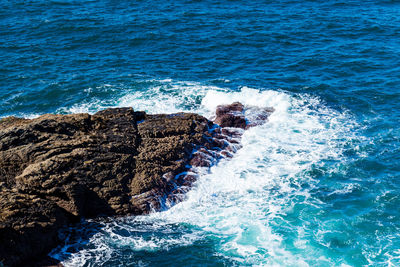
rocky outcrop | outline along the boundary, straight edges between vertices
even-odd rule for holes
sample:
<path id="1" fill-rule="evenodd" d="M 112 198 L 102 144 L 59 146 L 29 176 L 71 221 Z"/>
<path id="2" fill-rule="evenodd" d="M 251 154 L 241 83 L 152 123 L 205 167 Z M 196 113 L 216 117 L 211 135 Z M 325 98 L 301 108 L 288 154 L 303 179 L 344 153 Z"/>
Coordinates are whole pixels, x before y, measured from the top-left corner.
<path id="1" fill-rule="evenodd" d="M 105 109 L 93 115 L 85 114 L 61 115 L 45 115 L 33 120 L 9 117 L 0 121 L 0 262 L 11 266 L 24 264 L 29 265 L 34 261 L 41 258 L 59 243 L 57 232 L 61 227 L 85 218 L 104 216 L 145 214 L 155 210 L 161 210 L 181 200 L 196 178 L 199 167 L 209 167 L 221 157 L 232 156 L 241 134 L 230 128 L 222 128 L 200 115 L 183 113 L 167 115 L 150 115 L 127 108 Z M 246 128 L 248 124 L 244 115 L 244 106 L 235 102 L 232 106 L 218 107 L 221 111 L 216 120 L 221 126 Z"/>
<path id="2" fill-rule="evenodd" d="M 217 107 L 216 112 L 216 117 L 214 121 L 214 122 L 222 127 L 232 127 L 245 129 L 247 124 L 246 121 L 244 114 L 244 105 L 238 102 L 236 102 L 230 105 L 221 105 Z"/>
<path id="3" fill-rule="evenodd" d="M 229 105 L 223 105 L 217 106 L 216 112 L 216 116 L 213 122 L 224 128 L 226 127 L 235 128 L 247 129 L 255 126 L 260 125 L 266 122 L 269 116 L 275 109 L 270 107 L 264 108 L 254 107 L 244 107 L 244 105 L 239 102 L 235 102 Z"/>

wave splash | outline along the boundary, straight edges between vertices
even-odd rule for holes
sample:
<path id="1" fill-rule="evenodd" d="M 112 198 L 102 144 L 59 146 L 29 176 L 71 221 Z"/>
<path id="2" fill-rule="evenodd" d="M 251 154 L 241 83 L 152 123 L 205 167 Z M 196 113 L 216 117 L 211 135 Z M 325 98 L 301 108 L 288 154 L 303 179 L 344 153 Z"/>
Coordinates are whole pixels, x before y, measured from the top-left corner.
<path id="1" fill-rule="evenodd" d="M 311 264 L 333 264 L 320 249 L 307 240 L 301 228 L 287 219 L 287 214 L 292 212 L 295 204 L 300 200 L 303 205 L 318 205 L 317 200 L 311 197 L 310 191 L 316 186 L 316 180 L 310 173 L 315 166 L 323 166 L 329 162 L 342 162 L 344 147 L 356 137 L 354 133 L 355 123 L 348 114 L 328 108 L 318 98 L 304 94 L 296 95 L 281 91 L 271 90 L 260 90 L 244 87 L 237 91 L 233 91 L 194 83 L 165 80 L 152 82 L 156 84 L 147 90 L 128 93 L 114 102 L 113 106 L 131 106 L 137 110 L 145 110 L 151 113 L 168 113 L 182 111 L 199 113 L 209 118 L 213 116 L 217 105 L 238 101 L 248 106 L 265 107 L 272 107 L 276 110 L 269 118 L 269 123 L 246 130 L 242 138 L 242 148 L 229 160 L 223 160 L 207 173 L 201 176 L 186 196 L 186 200 L 165 211 L 149 215 L 115 220 L 107 223 L 102 223 L 102 230 L 92 236 L 88 245 L 79 248 L 78 252 L 68 253 L 68 246 L 54 251 L 52 255 L 63 261 L 65 265 L 82 265 L 98 261 L 104 262 L 112 259 L 112 255 L 123 248 L 132 254 L 131 260 L 134 260 L 137 251 L 162 251 L 177 247 L 191 246 L 205 240 L 213 240 L 214 255 L 233 261 L 240 265 L 248 265 L 307 266 Z M 97 103 L 82 104 L 63 110 L 63 112 L 92 111 L 108 106 Z M 294 236 L 290 238 L 282 234 L 282 229 L 293 229 L 287 233 Z M 151 264 L 142 258 L 140 262 L 144 265 Z"/>

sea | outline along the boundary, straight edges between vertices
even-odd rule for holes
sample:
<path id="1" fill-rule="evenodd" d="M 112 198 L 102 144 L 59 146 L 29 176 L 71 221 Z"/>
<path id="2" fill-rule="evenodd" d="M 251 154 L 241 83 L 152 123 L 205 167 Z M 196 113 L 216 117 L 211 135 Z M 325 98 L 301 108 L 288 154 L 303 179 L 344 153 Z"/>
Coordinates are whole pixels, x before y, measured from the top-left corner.
<path id="1" fill-rule="evenodd" d="M 242 137 L 242 148 L 230 159 L 222 159 L 207 172 L 201 175 L 183 201 L 167 209 L 142 216 L 83 221 L 60 232 L 64 243 L 49 254 L 67 266 L 400 266 L 400 1 L 396 0 L 267 0 L 242 1 L 236 0 L 209 1 L 183 0 L 146 1 L 94 0 L 0 0 L 0 117 L 13 116 L 33 118 L 46 113 L 68 114 L 86 112 L 93 113 L 109 107 L 131 107 L 151 113 L 195 112 L 212 119 L 216 106 L 238 101 L 249 107 L 271 107 L 275 109 L 267 123 L 247 130 Z"/>

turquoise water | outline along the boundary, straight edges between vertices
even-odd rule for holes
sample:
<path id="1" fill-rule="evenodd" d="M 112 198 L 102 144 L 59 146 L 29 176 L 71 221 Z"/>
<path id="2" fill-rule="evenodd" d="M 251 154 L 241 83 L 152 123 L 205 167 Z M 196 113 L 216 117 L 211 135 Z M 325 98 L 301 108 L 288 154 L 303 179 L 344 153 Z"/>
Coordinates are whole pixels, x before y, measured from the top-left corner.
<path id="1" fill-rule="evenodd" d="M 60 234 L 66 239 L 65 245 L 54 250 L 51 255 L 63 261 L 66 266 L 266 266 L 400 266 L 400 167 L 398 163 L 400 156 L 400 2 L 396 1 L 240 1 L 137 1 L 133 3 L 109 0 L 92 1 L 54 0 L 0 1 L 0 117 L 15 115 L 31 118 L 46 113 L 94 112 L 107 107 L 128 106 L 151 113 L 185 111 L 197 112 L 211 118 L 217 104 L 240 101 L 249 106 L 272 107 L 276 109 L 267 124 L 250 129 L 243 135 L 242 147 L 229 162 L 224 160 L 202 175 L 184 201 L 165 211 L 145 216 L 103 221 L 87 221 Z"/>

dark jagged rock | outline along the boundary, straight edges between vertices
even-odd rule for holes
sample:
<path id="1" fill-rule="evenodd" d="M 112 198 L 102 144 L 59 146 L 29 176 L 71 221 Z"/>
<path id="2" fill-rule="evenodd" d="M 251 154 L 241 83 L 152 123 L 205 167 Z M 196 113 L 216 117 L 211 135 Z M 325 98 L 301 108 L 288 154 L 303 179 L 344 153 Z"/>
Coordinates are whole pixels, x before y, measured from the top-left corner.
<path id="1" fill-rule="evenodd" d="M 200 115 L 183 113 L 167 115 L 148 115 L 143 112 L 136 112 L 129 108 L 106 109 L 95 114 L 52 115 L 48 114 L 32 120 L 10 117 L 0 120 L 0 261 L 7 266 L 29 265 L 42 259 L 49 251 L 60 243 L 57 233 L 60 228 L 70 223 L 77 222 L 83 218 L 102 216 L 146 214 L 180 201 L 197 178 L 196 167 L 209 167 L 222 157 L 231 157 L 241 133 L 232 130 L 222 129 Z M 218 108 L 216 122 L 223 127 L 238 127 L 243 129 L 247 127 L 243 112 L 244 108 L 239 102 L 228 106 Z"/>
<path id="2" fill-rule="evenodd" d="M 235 103 L 228 105 L 221 105 L 217 107 L 216 114 L 216 118 L 214 122 L 222 127 L 232 127 L 245 129 L 247 124 L 246 121 L 244 114 L 243 115 L 244 108 L 243 104 L 239 103 L 240 102 L 235 102 Z"/>
<path id="3" fill-rule="evenodd" d="M 222 127 L 229 127 L 245 129 L 259 125 L 260 125 L 266 122 L 269 116 L 274 110 L 273 108 L 245 107 L 239 102 L 235 102 L 229 105 L 221 105 L 217 106 L 216 115 L 214 122 Z"/>

